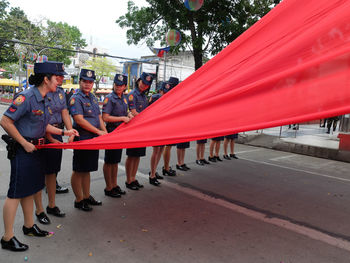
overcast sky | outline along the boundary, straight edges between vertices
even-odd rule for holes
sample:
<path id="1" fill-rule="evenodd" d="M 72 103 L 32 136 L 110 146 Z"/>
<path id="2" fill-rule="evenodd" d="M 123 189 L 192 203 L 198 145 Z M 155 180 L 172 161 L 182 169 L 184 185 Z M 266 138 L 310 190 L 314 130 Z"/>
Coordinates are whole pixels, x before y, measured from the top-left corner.
<path id="1" fill-rule="evenodd" d="M 59 22 L 65 22 L 72 26 L 77 26 L 89 45 L 92 39 L 94 45 L 105 48 L 108 54 L 118 56 L 133 58 L 138 58 L 143 55 L 148 55 L 152 54 L 145 44 L 136 46 L 132 45 L 128 47 L 126 37 L 126 29 L 121 29 L 115 22 L 116 19 L 127 12 L 127 4 L 128 0 L 99 0 L 95 1 L 91 0 L 62 0 L 58 1 L 38 0 L 7 0 L 11 7 L 20 7 L 31 20 L 38 21 L 42 20 L 42 18 L 46 18 L 52 21 Z M 145 0 L 133 0 L 137 5 L 142 6 L 147 4 Z"/>

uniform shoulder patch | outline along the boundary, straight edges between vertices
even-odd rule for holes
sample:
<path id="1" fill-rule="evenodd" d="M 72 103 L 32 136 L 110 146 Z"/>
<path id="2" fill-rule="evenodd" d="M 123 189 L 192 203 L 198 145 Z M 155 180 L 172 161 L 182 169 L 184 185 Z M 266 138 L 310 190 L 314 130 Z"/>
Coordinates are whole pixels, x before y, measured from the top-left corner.
<path id="1" fill-rule="evenodd" d="M 132 94 L 130 94 L 128 98 L 129 101 L 133 101 L 133 97 L 134 98 Z"/>
<path id="2" fill-rule="evenodd" d="M 13 104 L 14 102 L 14 105 L 19 106 L 25 101 L 25 96 L 21 95 L 20 95 L 14 100 Z"/>
<path id="3" fill-rule="evenodd" d="M 70 102 L 70 106 L 73 106 L 75 103 L 75 98 L 71 98 Z"/>
<path id="4" fill-rule="evenodd" d="M 106 97 L 103 102 L 103 105 L 106 105 L 108 103 L 109 99 Z"/>

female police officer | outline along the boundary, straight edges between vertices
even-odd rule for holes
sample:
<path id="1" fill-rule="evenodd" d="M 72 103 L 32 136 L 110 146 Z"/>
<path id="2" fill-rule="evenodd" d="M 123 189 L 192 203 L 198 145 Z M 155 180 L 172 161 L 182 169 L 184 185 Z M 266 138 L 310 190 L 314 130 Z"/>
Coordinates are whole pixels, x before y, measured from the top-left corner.
<path id="1" fill-rule="evenodd" d="M 79 140 L 84 140 L 107 134 L 107 132 L 101 116 L 98 102 L 95 96 L 91 92 L 94 82 L 96 78 L 94 70 L 85 69 L 81 69 L 79 80 L 80 90 L 72 96 L 69 103 L 70 111 L 74 121 L 73 127 L 79 131 L 80 136 Z M 71 179 L 72 188 L 76 198 L 73 206 L 84 211 L 91 211 L 92 209 L 89 205 L 102 205 L 102 202 L 94 199 L 90 194 L 90 172 L 98 169 L 99 150 L 74 150 L 73 159 L 73 171 Z M 74 140 L 78 140 L 76 137 Z"/>
<path id="2" fill-rule="evenodd" d="M 16 212 L 19 203 L 21 203 L 24 216 L 24 224 L 22 229 L 25 235 L 42 237 L 48 235 L 48 232 L 42 230 L 34 224 L 33 217 L 33 195 L 44 187 L 45 182 L 42 151 L 36 149 L 35 145 L 41 144 L 44 140 L 45 133 L 72 135 L 79 135 L 76 131 L 72 130 L 66 131 L 59 129 L 48 124 L 49 120 L 48 100 L 46 96 L 48 92 L 55 92 L 57 84 L 56 75 L 58 75 L 57 67 L 56 63 L 48 62 L 34 64 L 34 74 L 29 79 L 29 83 L 35 86 L 20 93 L 5 113 L 1 120 L 0 124 L 4 129 L 12 138 L 11 151 L 15 151 L 15 156 L 11 156 L 11 170 L 10 185 L 3 209 L 3 213 L 5 233 L 1 240 L 2 248 L 14 251 L 23 251 L 29 248 L 28 246 L 18 241 L 14 235 L 13 228 Z"/>
<path id="3" fill-rule="evenodd" d="M 144 72 L 143 72 L 138 80 L 137 80 L 135 89 L 130 92 L 128 96 L 128 100 L 129 108 L 134 117 L 145 109 L 148 105 L 148 101 L 145 92 L 149 89 L 151 84 L 153 80 L 152 76 Z M 126 187 L 132 190 L 137 190 L 143 187 L 136 179 L 136 175 L 138 168 L 141 156 L 145 156 L 146 152 L 146 148 L 133 148 L 131 149 L 127 149 L 126 153 L 127 157 L 125 165 L 126 169 L 127 182 L 125 182 Z"/>
<path id="4" fill-rule="evenodd" d="M 114 80 L 113 88 L 113 92 L 108 95 L 104 100 L 102 112 L 102 118 L 106 123 L 106 128 L 108 132 L 111 132 L 121 124 L 124 122 L 127 123 L 134 117 L 130 112 L 128 114 L 128 105 L 126 97 L 123 93 L 125 89 L 127 82 L 127 76 L 120 74 L 116 74 Z M 115 150 L 106 150 L 105 153 L 104 164 L 103 169 L 106 186 L 104 191 L 106 196 L 115 197 L 121 197 L 121 195 L 126 193 L 117 185 L 118 162 L 120 162 L 122 153 L 122 149 L 117 149 Z"/>
<path id="5" fill-rule="evenodd" d="M 65 95 L 64 91 L 61 87 L 64 75 L 68 74 L 64 70 L 63 63 L 57 62 L 58 75 L 57 76 L 58 85 L 56 91 L 48 93 L 49 106 L 48 108 L 50 115 L 49 125 L 50 124 L 55 127 L 63 129 L 65 125 L 68 130 L 72 129 L 72 123 L 67 109 Z M 44 149 L 46 161 L 45 170 L 45 179 L 49 202 L 46 208 L 46 213 L 59 217 L 64 217 L 65 213 L 61 212 L 55 203 L 56 187 L 56 174 L 61 170 L 62 153 L 62 149 Z M 36 210 L 35 214 L 39 222 L 43 224 L 49 224 L 50 220 L 45 213 L 42 202 L 42 191 L 38 191 L 34 196 Z M 53 135 L 47 134 L 47 142 L 59 143 L 62 142 L 62 135 Z M 74 136 L 70 136 L 69 142 L 73 141 Z"/>

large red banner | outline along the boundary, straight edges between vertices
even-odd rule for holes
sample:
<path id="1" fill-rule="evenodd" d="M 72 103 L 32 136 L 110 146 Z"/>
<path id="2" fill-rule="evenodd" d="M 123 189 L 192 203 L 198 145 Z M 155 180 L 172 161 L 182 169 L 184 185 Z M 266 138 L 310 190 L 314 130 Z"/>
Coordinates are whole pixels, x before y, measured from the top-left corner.
<path id="1" fill-rule="evenodd" d="M 296 123 L 350 113 L 350 0 L 284 0 L 268 14 L 202 67 L 172 90 L 162 97 L 127 124 L 122 125 L 112 133 L 86 141 L 59 145 L 51 145 L 48 147 L 85 149 L 103 149 L 126 148 L 161 145 L 214 137 L 240 132 Z"/>

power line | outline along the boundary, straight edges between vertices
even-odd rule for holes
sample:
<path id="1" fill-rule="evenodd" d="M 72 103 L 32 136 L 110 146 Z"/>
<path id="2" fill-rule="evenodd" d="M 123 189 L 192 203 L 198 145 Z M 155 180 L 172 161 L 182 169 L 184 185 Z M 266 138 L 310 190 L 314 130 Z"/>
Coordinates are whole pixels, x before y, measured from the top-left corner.
<path id="1" fill-rule="evenodd" d="M 52 47 L 44 46 L 36 44 L 25 42 L 17 40 L 13 40 L 2 38 L 0 36 L 0 42 L 7 42 L 16 43 L 24 45 L 36 47 L 41 49 L 45 48 L 50 49 L 64 51 L 68 52 L 81 53 L 85 53 L 94 56 L 106 57 L 115 58 L 119 59 L 128 60 L 150 64 L 159 64 L 158 62 L 154 62 L 139 60 L 140 59 L 130 58 L 124 57 L 111 55 L 104 53 L 105 54 L 91 52 L 91 51 L 80 50 L 76 50 L 66 49 L 58 47 Z"/>

